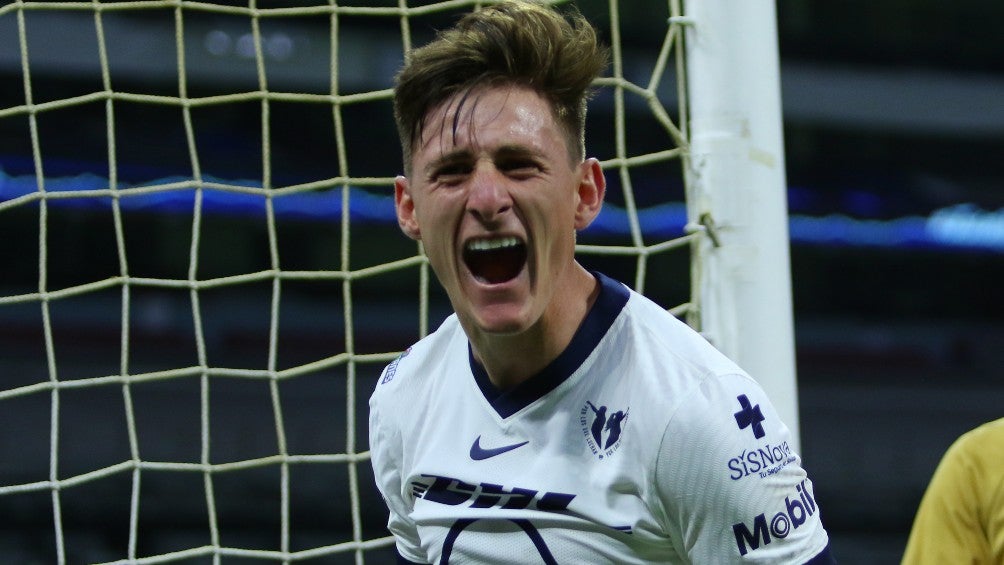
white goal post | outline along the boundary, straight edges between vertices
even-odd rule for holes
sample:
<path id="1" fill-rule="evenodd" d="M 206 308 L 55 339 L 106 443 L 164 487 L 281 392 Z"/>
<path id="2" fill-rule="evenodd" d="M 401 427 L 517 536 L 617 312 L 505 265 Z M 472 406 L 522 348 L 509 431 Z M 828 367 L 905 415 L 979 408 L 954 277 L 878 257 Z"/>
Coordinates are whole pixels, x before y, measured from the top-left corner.
<path id="1" fill-rule="evenodd" d="M 392 187 L 400 158 L 390 113 L 391 77 L 407 51 L 465 11 L 493 3 L 488 0 L 84 0 L 68 2 L 0 0 L 0 76 L 9 83 L 0 96 L 0 371 L 0 556 L 17 562 L 90 563 L 217 563 L 235 558 L 281 563 L 324 561 L 386 564 L 392 543 L 372 480 L 365 436 L 365 402 L 382 368 L 439 322 L 444 304 L 420 247 L 401 235 L 393 217 Z M 617 277 L 687 321 L 759 380 L 798 439 L 784 169 L 773 2 L 766 0 L 666 0 L 641 9 L 616 0 L 578 0 L 612 50 L 613 62 L 590 106 L 586 149 L 601 161 L 610 187 L 602 215 L 578 239 L 577 252 L 586 265 Z M 324 162 L 314 169 L 297 155 L 310 150 Z M 630 13 L 646 39 L 621 19 Z"/>
<path id="2" fill-rule="evenodd" d="M 686 4 L 687 38 L 686 44 L 688 96 L 690 117 L 689 204 L 692 220 L 714 231 L 715 237 L 703 237 L 699 243 L 701 327 L 706 336 L 762 384 L 784 421 L 791 429 L 796 449 L 799 443 L 799 419 L 795 364 L 792 295 L 789 258 L 786 184 L 775 7 L 772 0 L 688 0 Z"/>

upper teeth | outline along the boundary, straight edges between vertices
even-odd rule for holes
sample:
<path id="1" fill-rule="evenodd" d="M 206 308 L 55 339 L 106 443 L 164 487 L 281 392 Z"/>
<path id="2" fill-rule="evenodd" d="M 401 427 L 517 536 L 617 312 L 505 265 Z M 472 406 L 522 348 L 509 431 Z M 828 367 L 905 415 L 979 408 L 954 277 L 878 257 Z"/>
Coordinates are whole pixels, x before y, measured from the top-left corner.
<path id="1" fill-rule="evenodd" d="M 469 250 L 482 251 L 493 250 L 508 247 L 516 246 L 520 243 L 518 239 L 514 237 L 502 237 L 504 238 L 488 239 L 479 239 L 471 241 L 466 245 Z"/>

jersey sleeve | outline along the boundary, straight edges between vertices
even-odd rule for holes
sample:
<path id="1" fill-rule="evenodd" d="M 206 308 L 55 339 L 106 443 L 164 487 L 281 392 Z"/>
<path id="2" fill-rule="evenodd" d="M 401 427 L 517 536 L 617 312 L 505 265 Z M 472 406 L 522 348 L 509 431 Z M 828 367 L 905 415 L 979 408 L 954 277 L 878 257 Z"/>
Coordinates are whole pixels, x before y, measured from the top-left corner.
<path id="1" fill-rule="evenodd" d="M 657 457 L 654 477 L 666 533 L 693 563 L 788 563 L 829 562 L 828 537 L 822 525 L 812 485 L 793 446 L 790 431 L 781 421 L 762 388 L 751 378 L 742 374 L 706 377 L 678 402 L 665 430 Z"/>
<path id="2" fill-rule="evenodd" d="M 422 563 L 426 561 L 420 547 L 420 541 L 415 523 L 410 519 L 411 502 L 402 480 L 401 459 L 403 452 L 403 445 L 400 433 L 393 418 L 394 410 L 385 410 L 385 404 L 392 399 L 384 397 L 393 394 L 393 389 L 380 389 L 390 380 L 385 378 L 388 370 L 394 370 L 388 367 L 381 376 L 377 389 L 370 399 L 369 431 L 370 454 L 376 484 L 389 511 L 388 528 L 394 537 L 400 562 L 413 563 Z"/>

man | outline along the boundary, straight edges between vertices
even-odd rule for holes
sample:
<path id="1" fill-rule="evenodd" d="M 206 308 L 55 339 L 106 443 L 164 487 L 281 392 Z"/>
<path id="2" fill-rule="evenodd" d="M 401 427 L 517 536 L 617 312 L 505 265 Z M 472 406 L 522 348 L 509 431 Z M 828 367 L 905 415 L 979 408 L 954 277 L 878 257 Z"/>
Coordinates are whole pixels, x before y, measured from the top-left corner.
<path id="1" fill-rule="evenodd" d="M 507 2 L 469 15 L 431 44 L 413 52 L 398 78 L 394 107 L 404 150 L 405 174 L 395 182 L 396 213 L 403 233 L 423 242 L 428 259 L 456 311 L 438 330 L 412 347 L 384 370 L 370 402 L 370 442 L 376 480 L 390 511 L 389 525 L 403 563 L 628 563 L 829 562 L 828 542 L 810 484 L 788 442 L 790 436 L 758 384 L 659 306 L 605 276 L 585 270 L 574 258 L 575 232 L 586 228 L 600 211 L 606 184 L 598 161 L 584 158 L 585 99 L 591 82 L 605 66 L 607 55 L 581 14 L 564 16 L 548 7 L 528 2 Z"/>
<path id="2" fill-rule="evenodd" d="M 902 561 L 903 565 L 914 565 L 956 563 L 971 564 L 1004 564 L 1004 417 L 984 424 L 960 436 L 944 454 L 923 497 L 915 518 Z"/>

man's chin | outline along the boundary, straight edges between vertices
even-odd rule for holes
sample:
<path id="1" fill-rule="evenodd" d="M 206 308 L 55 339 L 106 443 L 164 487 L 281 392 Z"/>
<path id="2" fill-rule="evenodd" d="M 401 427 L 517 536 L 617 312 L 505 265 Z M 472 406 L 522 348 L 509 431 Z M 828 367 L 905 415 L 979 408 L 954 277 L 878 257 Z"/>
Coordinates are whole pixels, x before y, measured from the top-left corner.
<path id="1" fill-rule="evenodd" d="M 519 275 L 505 282 L 492 284 L 481 281 L 470 275 L 462 279 L 460 303 L 454 302 L 454 310 L 459 313 L 464 312 L 466 329 L 487 335 L 510 336 L 519 334 L 527 330 L 535 321 L 530 319 L 532 295 L 528 273 L 524 270 Z"/>
<path id="2" fill-rule="evenodd" d="M 527 330 L 529 325 L 522 318 L 506 317 L 495 317 L 479 319 L 476 323 L 480 332 L 486 335 L 504 337 L 519 335 Z"/>
<path id="3" fill-rule="evenodd" d="M 502 337 L 518 335 L 526 331 L 532 325 L 532 321 L 528 319 L 525 308 L 520 305 L 504 304 L 493 304 L 493 305 L 469 310 L 466 317 L 471 329 L 484 336 L 495 336 Z"/>

